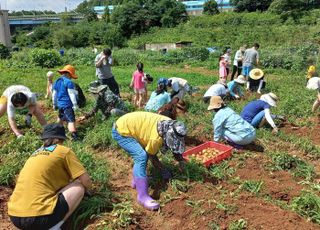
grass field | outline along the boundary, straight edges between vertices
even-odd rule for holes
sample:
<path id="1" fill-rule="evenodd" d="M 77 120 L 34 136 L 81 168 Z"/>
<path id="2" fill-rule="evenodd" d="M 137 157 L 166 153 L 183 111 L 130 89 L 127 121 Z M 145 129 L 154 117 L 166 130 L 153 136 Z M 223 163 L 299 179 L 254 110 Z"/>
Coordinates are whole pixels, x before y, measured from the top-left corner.
<path id="1" fill-rule="evenodd" d="M 94 182 L 94 196 L 85 198 L 69 223 L 68 228 L 81 229 L 236 229 L 320 229 L 320 188 L 319 184 L 320 160 L 320 145 L 319 122 L 316 114 L 311 114 L 311 107 L 317 92 L 305 90 L 304 73 L 293 72 L 281 70 L 265 70 L 267 82 L 266 92 L 272 91 L 280 97 L 279 106 L 272 112 L 288 117 L 288 121 L 281 127 L 279 135 L 272 135 L 270 129 L 259 129 L 256 144 L 261 148 L 250 151 L 234 152 L 231 158 L 207 169 L 193 162 L 187 164 L 187 174 L 181 174 L 170 155 L 159 155 L 160 159 L 172 170 L 174 177 L 167 185 L 159 179 L 152 181 L 150 193 L 161 202 L 161 209 L 157 212 L 146 211 L 136 203 L 136 192 L 130 187 L 132 160 L 116 144 L 111 137 L 111 127 L 114 117 L 103 122 L 100 114 L 79 126 L 80 136 L 84 141 L 74 143 L 68 142 L 88 170 Z M 182 77 L 201 89 L 193 97 L 187 96 L 188 112 L 177 119 L 184 121 L 188 128 L 187 148 L 192 147 L 212 138 L 213 134 L 212 121 L 212 114 L 206 110 L 207 105 L 202 102 L 202 96 L 208 87 L 217 80 L 217 71 L 202 67 L 180 66 L 146 66 L 144 71 L 151 74 L 155 79 L 154 83 L 148 86 L 150 93 L 156 86 L 156 80 L 161 77 Z M 6 212 L 6 203 L 14 185 L 16 176 L 30 154 L 41 145 L 38 137 L 42 129 L 35 120 L 31 129 L 22 128 L 26 135 L 18 141 L 9 130 L 6 115 L 0 119 L 0 229 L 11 229 Z M 1 65 L 0 72 L 0 92 L 12 84 L 22 84 L 28 86 L 32 91 L 41 93 L 40 102 L 48 120 L 54 122 L 57 115 L 52 109 L 49 101 L 44 100 L 47 69 L 37 68 L 11 68 Z M 120 67 L 112 68 L 120 87 L 123 98 L 129 103 L 133 94 L 129 86 L 134 66 Z M 86 91 L 89 83 L 95 79 L 95 68 L 86 66 L 76 66 L 79 77 L 77 81 L 82 87 L 89 99 L 88 105 L 79 111 L 78 115 L 91 108 L 93 99 Z M 234 101 L 227 104 L 239 113 L 245 104 L 259 96 L 253 93 L 246 93 L 246 100 Z M 23 125 L 23 115 L 18 115 L 17 119 L 19 124 Z M 150 164 L 148 172 L 158 178 Z"/>

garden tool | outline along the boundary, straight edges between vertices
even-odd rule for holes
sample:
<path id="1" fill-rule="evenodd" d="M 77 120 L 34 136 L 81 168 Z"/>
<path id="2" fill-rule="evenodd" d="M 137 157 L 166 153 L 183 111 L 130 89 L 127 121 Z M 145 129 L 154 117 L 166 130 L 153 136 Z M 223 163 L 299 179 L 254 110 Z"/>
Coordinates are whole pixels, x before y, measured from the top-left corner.
<path id="1" fill-rule="evenodd" d="M 139 177 L 134 177 L 134 181 L 136 185 L 138 203 L 144 207 L 149 210 L 156 210 L 158 209 L 160 205 L 154 200 L 149 196 L 148 191 L 148 181 L 147 177 L 143 177 L 137 178 Z"/>

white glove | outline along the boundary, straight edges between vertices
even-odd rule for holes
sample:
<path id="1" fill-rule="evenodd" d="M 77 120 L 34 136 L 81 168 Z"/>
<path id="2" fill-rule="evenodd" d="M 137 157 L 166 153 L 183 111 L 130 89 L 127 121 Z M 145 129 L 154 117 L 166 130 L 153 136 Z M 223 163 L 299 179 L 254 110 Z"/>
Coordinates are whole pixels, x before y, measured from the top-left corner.
<path id="1" fill-rule="evenodd" d="M 22 133 L 21 135 L 20 133 L 18 136 L 17 134 L 17 139 L 19 139 L 23 137 Z"/>
<path id="2" fill-rule="evenodd" d="M 237 95 L 235 95 L 235 98 L 237 99 L 241 98 Z"/>
<path id="3" fill-rule="evenodd" d="M 79 109 L 78 105 L 76 105 L 72 107 L 74 111 L 78 110 Z"/>

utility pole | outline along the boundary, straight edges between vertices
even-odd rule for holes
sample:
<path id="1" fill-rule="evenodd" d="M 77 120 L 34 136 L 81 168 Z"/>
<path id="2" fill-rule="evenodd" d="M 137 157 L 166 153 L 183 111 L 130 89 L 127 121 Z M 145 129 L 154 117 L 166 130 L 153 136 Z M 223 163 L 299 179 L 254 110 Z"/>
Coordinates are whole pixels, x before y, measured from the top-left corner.
<path id="1" fill-rule="evenodd" d="M 67 13 L 67 0 L 65 0 L 65 13 Z"/>

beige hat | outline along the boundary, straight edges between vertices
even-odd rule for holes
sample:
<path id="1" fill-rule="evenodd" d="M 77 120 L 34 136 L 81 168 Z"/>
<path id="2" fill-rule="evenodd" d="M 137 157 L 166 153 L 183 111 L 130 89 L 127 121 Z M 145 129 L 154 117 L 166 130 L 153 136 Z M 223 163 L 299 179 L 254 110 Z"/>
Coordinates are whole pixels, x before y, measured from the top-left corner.
<path id="1" fill-rule="evenodd" d="M 207 110 L 211 110 L 219 108 L 221 108 L 221 107 L 224 103 L 221 97 L 219 96 L 212 96 L 210 99 L 210 103 Z"/>
<path id="2" fill-rule="evenodd" d="M 252 69 L 249 74 L 250 78 L 254 80 L 258 80 L 262 78 L 264 76 L 264 72 L 260 69 L 257 68 L 253 69 Z"/>
<path id="3" fill-rule="evenodd" d="M 309 79 L 306 87 L 309 89 L 314 90 L 316 90 L 320 88 L 320 78 L 318 77 L 313 77 Z"/>
<path id="4" fill-rule="evenodd" d="M 238 79 L 233 80 L 236 82 L 240 84 L 245 84 L 246 82 L 246 78 L 242 75 L 240 75 L 236 78 Z"/>
<path id="5" fill-rule="evenodd" d="M 260 98 L 260 100 L 262 100 L 269 104 L 271 106 L 276 107 L 276 106 L 278 99 L 278 98 L 275 94 L 270 92 L 271 93 L 265 94 L 263 94 Z"/>

